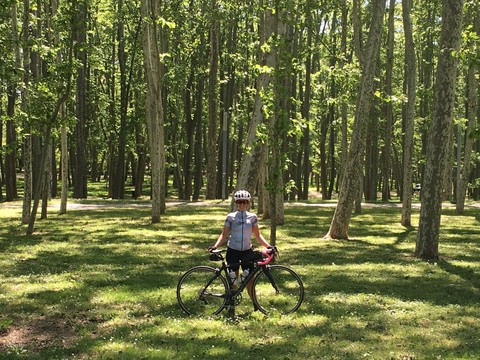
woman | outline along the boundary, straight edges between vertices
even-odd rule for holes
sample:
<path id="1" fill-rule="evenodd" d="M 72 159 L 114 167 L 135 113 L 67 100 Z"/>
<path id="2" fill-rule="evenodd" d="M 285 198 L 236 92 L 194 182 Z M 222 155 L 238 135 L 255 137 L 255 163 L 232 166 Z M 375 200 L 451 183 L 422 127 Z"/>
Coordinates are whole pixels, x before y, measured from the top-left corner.
<path id="1" fill-rule="evenodd" d="M 242 263 L 242 271 L 253 271 L 253 250 L 251 238 L 252 232 L 258 242 L 265 247 L 270 248 L 270 245 L 260 233 L 259 228 L 257 215 L 248 211 L 251 200 L 251 194 L 245 190 L 239 190 L 233 195 L 238 210 L 228 214 L 226 218 L 223 230 L 215 244 L 207 249 L 211 251 L 215 249 L 228 241 L 226 257 L 227 263 L 232 264 L 230 275 L 233 281 L 238 277 L 239 263 Z M 252 280 L 247 285 L 247 291 L 251 299 L 252 285 Z"/>

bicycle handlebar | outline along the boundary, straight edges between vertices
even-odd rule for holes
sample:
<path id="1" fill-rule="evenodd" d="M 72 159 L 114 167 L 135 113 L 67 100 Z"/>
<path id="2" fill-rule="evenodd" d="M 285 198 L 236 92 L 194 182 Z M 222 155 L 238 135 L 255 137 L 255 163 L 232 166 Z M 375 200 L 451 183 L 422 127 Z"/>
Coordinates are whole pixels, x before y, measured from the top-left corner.
<path id="1" fill-rule="evenodd" d="M 266 250 L 261 251 L 262 255 L 264 255 L 267 257 L 261 261 L 257 261 L 257 264 L 260 266 L 266 265 L 271 262 L 274 257 L 275 253 L 275 250 L 273 249 L 268 249 Z M 270 252 L 268 251 L 270 250 Z"/>
<path id="2" fill-rule="evenodd" d="M 265 256 L 266 257 L 262 260 L 257 261 L 257 265 L 259 266 L 263 266 L 269 264 L 273 259 L 275 255 L 276 250 L 274 249 L 266 249 L 261 251 L 261 254 Z M 226 252 L 226 249 L 222 249 L 222 250 L 215 249 L 210 252 L 219 255 L 224 252 Z"/>

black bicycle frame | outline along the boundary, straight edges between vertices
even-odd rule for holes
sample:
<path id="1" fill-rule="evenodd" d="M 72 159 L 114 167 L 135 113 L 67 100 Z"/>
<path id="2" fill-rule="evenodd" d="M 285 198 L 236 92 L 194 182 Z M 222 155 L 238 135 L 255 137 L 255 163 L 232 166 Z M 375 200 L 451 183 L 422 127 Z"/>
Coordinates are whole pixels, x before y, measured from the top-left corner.
<path id="1" fill-rule="evenodd" d="M 249 273 L 236 289 L 233 289 L 233 283 L 229 275 L 229 269 L 233 266 L 239 266 L 243 264 L 241 263 L 226 264 L 222 259 L 222 267 L 216 270 L 215 275 L 207 284 L 205 288 L 207 288 L 223 271 L 230 287 L 230 291 L 226 294 L 227 298 L 227 306 L 233 306 L 235 301 L 236 296 L 242 292 L 248 284 L 255 276 L 259 271 L 264 271 L 266 275 L 273 287 L 278 294 L 279 291 L 271 274 L 269 270 L 268 265 L 255 266 L 253 271 Z M 226 296 L 222 294 L 220 297 Z"/>

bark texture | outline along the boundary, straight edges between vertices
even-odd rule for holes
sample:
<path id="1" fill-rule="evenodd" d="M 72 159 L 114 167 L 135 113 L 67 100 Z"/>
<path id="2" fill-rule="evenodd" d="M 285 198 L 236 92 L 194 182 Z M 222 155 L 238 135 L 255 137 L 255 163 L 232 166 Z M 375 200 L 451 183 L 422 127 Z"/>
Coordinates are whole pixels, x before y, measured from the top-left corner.
<path id="1" fill-rule="evenodd" d="M 440 42 L 440 47 L 434 92 L 434 104 L 433 117 L 429 128 L 427 148 L 427 154 L 424 178 L 422 189 L 422 200 L 418 233 L 415 252 L 417 257 L 427 260 L 436 260 L 439 256 L 438 250 L 440 230 L 442 199 L 442 191 L 444 187 L 444 175 L 447 164 L 449 150 L 447 146 L 450 137 L 455 100 L 455 87 L 457 74 L 458 60 L 456 53 L 459 48 L 461 40 L 461 28 L 463 9 L 463 0 L 443 0 L 442 17 L 443 21 Z"/>

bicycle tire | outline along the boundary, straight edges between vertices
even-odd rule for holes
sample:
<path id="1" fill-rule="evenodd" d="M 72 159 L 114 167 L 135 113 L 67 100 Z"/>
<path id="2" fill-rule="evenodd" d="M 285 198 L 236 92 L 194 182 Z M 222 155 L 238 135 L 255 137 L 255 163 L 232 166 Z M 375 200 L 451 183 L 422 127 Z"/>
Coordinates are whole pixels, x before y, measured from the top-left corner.
<path id="1" fill-rule="evenodd" d="M 209 266 L 195 266 L 182 275 L 177 286 L 177 297 L 178 303 L 184 312 L 189 315 L 202 316 L 216 315 L 225 307 L 227 299 L 226 296 L 228 289 L 228 283 L 224 276 L 220 274 L 215 278 L 217 269 Z"/>
<path id="2" fill-rule="evenodd" d="M 281 315 L 295 312 L 299 308 L 303 301 L 304 297 L 304 288 L 302 280 L 297 273 L 291 269 L 283 265 L 270 265 L 255 277 L 253 285 L 253 300 L 258 309 L 263 313 L 267 315 Z M 273 286 L 267 275 L 266 270 L 270 273 L 278 290 L 278 292 Z"/>

